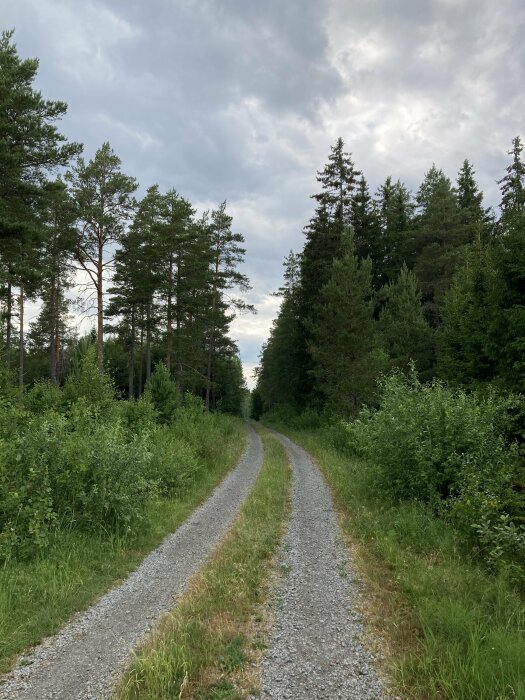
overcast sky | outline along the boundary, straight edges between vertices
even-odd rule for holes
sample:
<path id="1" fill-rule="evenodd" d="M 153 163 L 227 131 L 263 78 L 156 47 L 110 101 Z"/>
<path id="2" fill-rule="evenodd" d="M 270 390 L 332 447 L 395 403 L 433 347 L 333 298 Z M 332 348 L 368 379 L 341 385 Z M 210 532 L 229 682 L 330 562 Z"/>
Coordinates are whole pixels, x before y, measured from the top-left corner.
<path id="1" fill-rule="evenodd" d="M 237 319 L 234 329 L 247 375 L 251 372 L 279 303 L 270 293 L 280 285 L 283 256 L 292 248 L 299 252 L 303 243 L 302 229 L 313 211 L 309 195 L 316 191 L 315 175 L 340 134 L 374 190 L 390 174 L 415 190 L 433 161 L 453 179 L 465 156 L 473 162 L 489 204 L 498 204 L 497 181 L 508 161 L 506 153 L 515 134 L 525 135 L 525 3 L 521 0 L 169 0 L 0 0 L 0 15 L 4 28 L 13 28 L 20 55 L 41 59 L 37 85 L 46 98 L 66 100 L 70 109 L 60 128 L 72 139 L 84 143 L 87 159 L 107 139 L 122 159 L 124 172 L 138 178 L 142 191 L 156 181 L 162 189 L 174 187 L 200 209 L 213 207 L 226 198 L 236 230 L 245 235 L 247 250 L 245 270 L 254 285 L 249 299 L 259 310 L 258 316 Z"/>

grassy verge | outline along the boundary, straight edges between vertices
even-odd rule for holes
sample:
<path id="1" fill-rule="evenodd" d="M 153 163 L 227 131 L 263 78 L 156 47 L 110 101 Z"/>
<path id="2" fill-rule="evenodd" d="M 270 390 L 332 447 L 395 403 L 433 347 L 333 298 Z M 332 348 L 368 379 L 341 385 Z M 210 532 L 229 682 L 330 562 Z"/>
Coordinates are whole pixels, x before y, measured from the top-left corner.
<path id="1" fill-rule="evenodd" d="M 264 435 L 265 456 L 261 472 L 230 533 L 201 573 L 196 576 L 190 588 L 171 613 L 164 618 L 139 653 L 116 695 L 118 700 L 189 698 L 235 700 L 257 690 L 251 663 L 261 645 L 254 625 L 267 589 L 267 582 L 273 559 L 282 535 L 285 519 L 289 510 L 290 472 L 285 452 L 280 444 L 272 436 Z"/>
<path id="2" fill-rule="evenodd" d="M 189 485 L 179 499 L 163 499 L 149 504 L 143 524 L 138 532 L 124 538 L 99 536 L 72 531 L 59 533 L 43 555 L 28 562 L 8 561 L 0 570 L 0 672 L 6 672 L 12 665 L 16 654 L 56 631 L 73 613 L 86 607 L 135 568 L 149 551 L 155 548 L 168 533 L 176 529 L 193 510 L 207 497 L 228 471 L 238 460 L 245 446 L 244 428 L 240 420 L 229 419 L 223 423 L 227 433 L 208 458 L 197 479 Z"/>
<path id="3" fill-rule="evenodd" d="M 513 700 L 525 697 L 525 602 L 504 579 L 489 574 L 467 553 L 454 529 L 418 503 L 392 503 L 370 488 L 370 466 L 332 449 L 319 433 L 285 431 L 314 455 L 332 488 L 357 565 L 366 580 L 368 607 L 366 617 L 383 639 L 387 670 L 404 698 L 462 700 Z"/>

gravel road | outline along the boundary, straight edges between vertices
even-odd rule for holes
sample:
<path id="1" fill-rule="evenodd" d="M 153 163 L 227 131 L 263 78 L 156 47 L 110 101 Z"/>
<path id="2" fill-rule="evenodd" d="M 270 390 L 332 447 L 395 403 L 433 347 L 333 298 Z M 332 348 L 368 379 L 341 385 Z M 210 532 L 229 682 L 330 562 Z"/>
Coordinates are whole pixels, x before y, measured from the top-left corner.
<path id="1" fill-rule="evenodd" d="M 170 609 L 190 578 L 199 568 L 231 525 L 239 508 L 254 482 L 262 462 L 263 451 L 261 440 L 249 426 L 247 451 L 241 461 L 217 488 L 208 500 L 194 512 L 176 532 L 166 538 L 159 548 L 152 552 L 126 581 L 100 599 L 96 604 L 67 625 L 61 632 L 45 641 L 30 654 L 20 659 L 18 666 L 3 678 L 4 683 L 0 687 L 0 700 L 100 700 L 110 697 L 112 688 L 129 661 L 131 652 L 161 615 Z"/>
<path id="2" fill-rule="evenodd" d="M 275 622 L 268 650 L 263 660 L 263 699 L 322 700 L 384 700 L 388 697 L 385 686 L 376 672 L 371 654 L 361 643 L 364 632 L 358 611 L 359 597 L 348 553 L 341 540 L 335 511 L 329 491 L 320 473 L 306 452 L 284 436 L 274 433 L 286 447 L 293 470 L 293 502 L 291 522 L 282 547 L 281 561 L 285 574 L 282 593 L 274 611 Z"/>

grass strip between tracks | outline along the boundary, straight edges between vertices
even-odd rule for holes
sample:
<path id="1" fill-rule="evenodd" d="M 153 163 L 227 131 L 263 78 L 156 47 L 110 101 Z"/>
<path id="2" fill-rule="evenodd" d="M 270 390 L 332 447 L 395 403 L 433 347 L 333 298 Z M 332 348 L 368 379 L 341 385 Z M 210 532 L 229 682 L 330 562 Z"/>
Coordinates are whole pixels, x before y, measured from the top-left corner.
<path id="1" fill-rule="evenodd" d="M 364 617 L 380 639 L 386 672 L 392 677 L 400 695 L 407 700 L 517 700 L 525 697 L 525 600 L 500 576 L 490 575 L 463 547 L 459 534 L 447 523 L 420 504 L 412 502 L 393 503 L 370 487 L 369 466 L 361 460 L 344 455 L 331 447 L 321 431 L 291 431 L 277 424 L 275 428 L 286 433 L 314 456 L 332 489 L 343 527 L 366 589 Z"/>
<path id="2" fill-rule="evenodd" d="M 265 453 L 260 475 L 226 538 L 201 572 L 195 576 L 189 588 L 171 612 L 164 617 L 141 648 L 114 697 L 119 700 L 186 698 L 234 700 L 258 691 L 257 659 L 264 645 L 261 641 L 261 606 L 267 596 L 274 558 L 283 534 L 290 507 L 291 472 L 284 449 L 276 439 L 265 433 L 263 437 Z"/>
<path id="3" fill-rule="evenodd" d="M 174 531 L 210 494 L 227 473 L 238 461 L 246 444 L 244 426 L 240 420 L 230 419 L 228 432 L 214 447 L 197 480 L 188 486 L 180 498 L 160 499 L 150 504 L 140 530 L 123 538 L 62 530 L 46 554 L 29 562 L 11 562 L 0 569 L 0 672 L 5 672 L 12 666 L 17 654 L 29 646 L 37 643 L 45 636 L 55 633 L 76 611 L 84 609 L 105 592 L 132 572 L 149 552 L 156 548 L 166 535 Z"/>

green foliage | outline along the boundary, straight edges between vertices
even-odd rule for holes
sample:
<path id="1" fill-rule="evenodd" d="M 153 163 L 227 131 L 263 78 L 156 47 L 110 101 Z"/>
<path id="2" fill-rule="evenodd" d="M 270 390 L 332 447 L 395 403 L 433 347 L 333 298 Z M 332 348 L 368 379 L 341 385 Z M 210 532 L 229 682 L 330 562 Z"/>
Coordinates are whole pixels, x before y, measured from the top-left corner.
<path id="1" fill-rule="evenodd" d="M 89 407 L 96 407 L 104 414 L 112 409 L 115 393 L 113 384 L 108 375 L 98 368 L 95 346 L 90 344 L 84 350 L 77 367 L 72 369 L 66 380 L 63 393 L 64 401 L 71 404 L 83 398 Z"/>
<path id="2" fill-rule="evenodd" d="M 343 258 L 333 261 L 333 271 L 329 282 L 321 289 L 319 301 L 312 320 L 309 325 L 312 339 L 309 349 L 314 361 L 313 375 L 318 381 L 320 390 L 325 396 L 328 409 L 343 414 L 356 413 L 364 402 L 373 400 L 376 376 L 385 368 L 387 359 L 379 344 L 379 338 L 374 320 L 371 283 L 371 259 L 360 261 L 350 250 Z"/>
<path id="3" fill-rule="evenodd" d="M 59 531 L 70 530 L 121 536 L 136 530 L 143 519 L 147 504 L 160 495 L 174 497 L 186 492 L 195 481 L 203 478 L 203 464 L 212 465 L 220 460 L 228 436 L 234 436 L 234 426 L 222 416 L 206 413 L 201 399 L 187 395 L 183 406 L 177 407 L 175 388 L 163 366 L 159 366 L 147 395 L 137 401 L 120 402 L 115 400 L 112 382 L 98 369 L 95 348 L 90 344 L 62 390 L 51 383 L 38 383 L 28 392 L 0 405 L 0 559 L 19 558 L 29 559 L 46 550 Z"/>
<path id="4" fill-rule="evenodd" d="M 421 295 L 417 287 L 417 281 L 415 276 L 404 264 L 397 279 L 389 283 L 382 291 L 384 302 L 379 318 L 379 328 L 383 339 L 384 347 L 390 358 L 392 366 L 403 371 L 407 371 L 411 361 L 414 361 L 420 374 L 425 377 L 429 377 L 433 363 L 433 333 L 424 316 L 421 304 Z"/>
<path id="5" fill-rule="evenodd" d="M 163 363 L 158 363 L 147 387 L 147 394 L 150 398 L 162 422 L 169 423 L 173 418 L 174 412 L 178 405 L 178 398 L 177 389 L 175 384 L 170 377 L 169 371 Z"/>
<path id="6" fill-rule="evenodd" d="M 449 518 L 471 543 L 481 550 L 486 561 L 493 565 L 507 562 L 510 566 L 522 560 L 525 553 L 525 531 L 520 522 L 525 504 L 513 488 L 517 477 L 518 464 L 516 447 L 507 444 L 503 432 L 508 401 L 492 391 L 482 396 L 448 388 L 438 381 L 422 385 L 413 373 L 408 379 L 395 373 L 380 382 L 381 395 L 379 408 L 375 411 L 365 410 L 354 423 L 341 424 L 341 430 L 346 434 L 347 450 L 353 450 L 377 466 L 376 487 L 389 492 L 397 500 L 411 499 L 429 504 L 445 517 Z M 339 445 L 345 440 L 340 434 L 337 439 Z"/>

